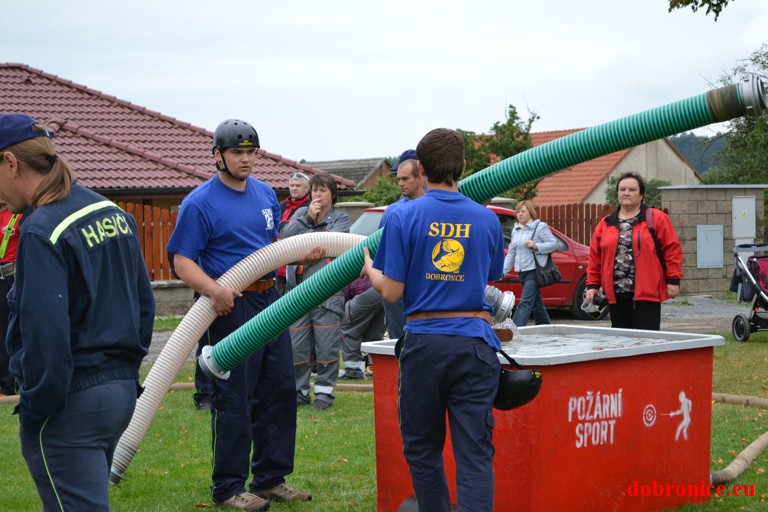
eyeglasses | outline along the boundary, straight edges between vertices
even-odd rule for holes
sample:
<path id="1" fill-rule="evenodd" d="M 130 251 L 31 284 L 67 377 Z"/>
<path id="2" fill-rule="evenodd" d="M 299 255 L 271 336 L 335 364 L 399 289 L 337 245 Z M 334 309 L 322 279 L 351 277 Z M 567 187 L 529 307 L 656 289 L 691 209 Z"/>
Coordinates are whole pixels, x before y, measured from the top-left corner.
<path id="1" fill-rule="evenodd" d="M 309 182 L 309 178 L 303 173 L 299 172 L 292 174 L 289 179 L 300 179 L 308 183 Z"/>

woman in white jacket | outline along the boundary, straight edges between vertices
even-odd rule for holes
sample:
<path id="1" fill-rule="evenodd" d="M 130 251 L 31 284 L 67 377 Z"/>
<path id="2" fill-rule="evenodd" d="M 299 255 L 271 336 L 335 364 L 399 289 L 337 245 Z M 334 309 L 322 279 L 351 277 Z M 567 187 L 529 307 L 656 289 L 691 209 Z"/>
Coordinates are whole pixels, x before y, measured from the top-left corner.
<path id="1" fill-rule="evenodd" d="M 536 324 L 551 324 L 550 319 L 542 299 L 536 276 L 534 257 L 538 259 L 539 265 L 543 266 L 546 262 L 548 254 L 556 250 L 558 242 L 547 225 L 539 219 L 534 204 L 529 201 L 522 201 L 516 206 L 517 219 L 504 263 L 504 272 L 505 276 L 513 267 L 518 272 L 523 291 L 513 315 L 512 320 L 516 326 L 525 326 L 532 314 Z"/>

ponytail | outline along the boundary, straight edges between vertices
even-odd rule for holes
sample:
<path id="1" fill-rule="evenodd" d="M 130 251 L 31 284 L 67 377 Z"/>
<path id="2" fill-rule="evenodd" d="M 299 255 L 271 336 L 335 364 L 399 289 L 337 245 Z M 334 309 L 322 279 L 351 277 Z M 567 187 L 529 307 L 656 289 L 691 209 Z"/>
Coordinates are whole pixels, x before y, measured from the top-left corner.
<path id="1" fill-rule="evenodd" d="M 33 172 L 43 177 L 42 181 L 32 197 L 31 206 L 36 207 L 53 203 L 60 201 L 68 197 L 74 177 L 74 173 L 68 161 L 57 154 L 53 142 L 48 137 L 37 137 L 16 144 L 6 149 L 14 154 L 18 161 L 23 172 Z M 45 130 L 45 126 L 35 125 L 35 130 Z"/>

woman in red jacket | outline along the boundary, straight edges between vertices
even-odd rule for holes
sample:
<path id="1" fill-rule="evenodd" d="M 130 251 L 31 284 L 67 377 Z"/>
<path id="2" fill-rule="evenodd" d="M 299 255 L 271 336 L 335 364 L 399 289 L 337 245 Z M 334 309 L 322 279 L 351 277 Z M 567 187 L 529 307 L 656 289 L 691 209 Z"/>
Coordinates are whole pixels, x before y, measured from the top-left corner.
<path id="1" fill-rule="evenodd" d="M 636 329 L 659 330 L 661 302 L 677 296 L 682 275 L 682 246 L 668 216 L 663 212 L 643 204 L 645 185 L 641 176 L 635 173 L 625 173 L 617 180 L 617 196 L 619 208 L 604 218 L 596 228 L 591 241 L 587 280 L 586 301 L 593 302 L 601 287 L 608 301 L 612 327 Z"/>

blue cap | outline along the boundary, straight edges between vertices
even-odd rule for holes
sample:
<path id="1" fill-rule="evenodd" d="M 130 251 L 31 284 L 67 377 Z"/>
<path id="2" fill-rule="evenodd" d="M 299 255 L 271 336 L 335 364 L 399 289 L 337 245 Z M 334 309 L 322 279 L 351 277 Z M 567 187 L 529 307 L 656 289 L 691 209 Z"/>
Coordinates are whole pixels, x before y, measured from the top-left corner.
<path id="1" fill-rule="evenodd" d="M 407 160 L 418 160 L 417 152 L 413 149 L 408 149 L 401 154 L 399 158 L 397 163 L 391 168 L 391 174 L 395 174 L 400 164 Z"/>
<path id="2" fill-rule="evenodd" d="M 33 129 L 34 124 L 38 124 L 36 120 L 24 114 L 0 114 L 0 151 L 24 141 L 38 137 L 44 137 L 53 138 L 54 134 L 52 131 L 42 130 L 42 131 Z"/>

